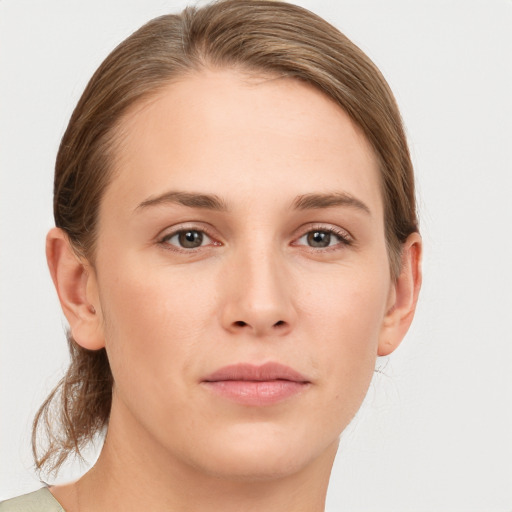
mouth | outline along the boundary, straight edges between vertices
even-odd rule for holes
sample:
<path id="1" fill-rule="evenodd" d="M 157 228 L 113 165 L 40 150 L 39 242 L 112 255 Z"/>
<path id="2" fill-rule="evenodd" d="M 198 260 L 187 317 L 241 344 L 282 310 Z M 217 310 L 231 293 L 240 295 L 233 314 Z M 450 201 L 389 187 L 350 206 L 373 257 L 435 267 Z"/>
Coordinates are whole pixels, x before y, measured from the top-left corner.
<path id="1" fill-rule="evenodd" d="M 256 406 L 272 405 L 290 398 L 299 394 L 307 389 L 311 383 L 306 377 L 290 367 L 278 363 L 270 362 L 262 365 L 255 365 L 243 363 L 223 367 L 209 375 L 201 381 L 202 385 L 218 396 L 238 403 L 243 405 Z"/>

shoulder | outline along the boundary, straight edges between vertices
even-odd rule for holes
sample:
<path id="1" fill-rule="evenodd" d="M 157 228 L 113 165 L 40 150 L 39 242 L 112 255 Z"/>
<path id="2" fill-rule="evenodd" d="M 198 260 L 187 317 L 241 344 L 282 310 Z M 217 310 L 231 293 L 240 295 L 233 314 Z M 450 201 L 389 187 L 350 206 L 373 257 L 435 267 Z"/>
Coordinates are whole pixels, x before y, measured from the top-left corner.
<path id="1" fill-rule="evenodd" d="M 0 503 L 0 512 L 65 512 L 64 510 L 46 487 L 45 487 L 36 491 L 14 498 L 1 502 Z"/>

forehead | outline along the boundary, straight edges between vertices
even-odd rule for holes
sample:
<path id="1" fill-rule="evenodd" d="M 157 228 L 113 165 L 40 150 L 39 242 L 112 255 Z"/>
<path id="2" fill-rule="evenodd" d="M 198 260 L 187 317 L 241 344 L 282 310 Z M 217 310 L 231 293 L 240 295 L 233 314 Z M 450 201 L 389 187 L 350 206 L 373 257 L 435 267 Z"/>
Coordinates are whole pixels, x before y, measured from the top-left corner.
<path id="1" fill-rule="evenodd" d="M 147 100 L 136 105 L 125 116 L 120 125 L 118 146 L 115 155 L 115 175 L 106 195 L 122 193 L 125 200 L 135 203 L 164 189 L 203 190 L 222 197 L 233 194 L 250 202 L 277 190 L 290 196 L 337 189 L 363 198 L 381 210 L 378 164 L 373 151 L 363 134 L 344 111 L 329 98 L 314 87 L 294 79 L 256 76 L 232 70 L 205 70 L 181 78 L 171 83 Z"/>

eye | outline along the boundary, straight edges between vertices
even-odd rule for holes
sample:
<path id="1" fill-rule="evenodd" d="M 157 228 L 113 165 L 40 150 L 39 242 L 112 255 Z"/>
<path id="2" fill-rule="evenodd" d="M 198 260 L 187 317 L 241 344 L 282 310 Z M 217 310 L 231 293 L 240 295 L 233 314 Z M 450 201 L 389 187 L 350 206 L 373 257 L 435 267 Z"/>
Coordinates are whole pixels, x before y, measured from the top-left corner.
<path id="1" fill-rule="evenodd" d="M 318 249 L 333 247 L 339 245 L 349 245 L 351 242 L 348 235 L 343 233 L 338 233 L 333 230 L 327 229 L 314 229 L 304 234 L 297 240 L 296 245 L 301 245 L 308 246 L 312 248 L 320 248 Z"/>
<path id="2" fill-rule="evenodd" d="M 211 238 L 202 231 L 191 229 L 184 229 L 186 230 L 181 230 L 166 236 L 160 242 L 168 244 L 184 249 L 193 249 L 210 244 L 213 242 Z"/>

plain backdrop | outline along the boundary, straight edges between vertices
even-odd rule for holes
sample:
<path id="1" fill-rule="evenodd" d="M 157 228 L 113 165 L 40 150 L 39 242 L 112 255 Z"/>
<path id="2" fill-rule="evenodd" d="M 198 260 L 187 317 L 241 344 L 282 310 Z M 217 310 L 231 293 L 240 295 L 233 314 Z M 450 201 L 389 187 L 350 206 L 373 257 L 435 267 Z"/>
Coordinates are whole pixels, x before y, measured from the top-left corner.
<path id="1" fill-rule="evenodd" d="M 402 346 L 390 357 L 378 363 L 384 370 L 376 375 L 362 409 L 344 435 L 332 476 L 327 511 L 376 512 L 512 512 L 512 0 L 343 0 L 333 1 L 305 0 L 297 2 L 331 21 L 357 43 L 380 67 L 395 93 L 405 121 L 416 171 L 421 227 L 425 243 L 424 284 L 416 319 Z M 0 0 L 0 500 L 41 487 L 33 471 L 30 449 L 30 427 L 35 410 L 65 370 L 67 359 L 63 318 L 45 265 L 44 236 L 52 224 L 52 180 L 55 155 L 69 116 L 91 74 L 113 47 L 151 17 L 183 9 L 185 0 L 44 0 Z M 61 481 L 76 477 L 83 468 L 76 465 L 65 469 Z"/>

